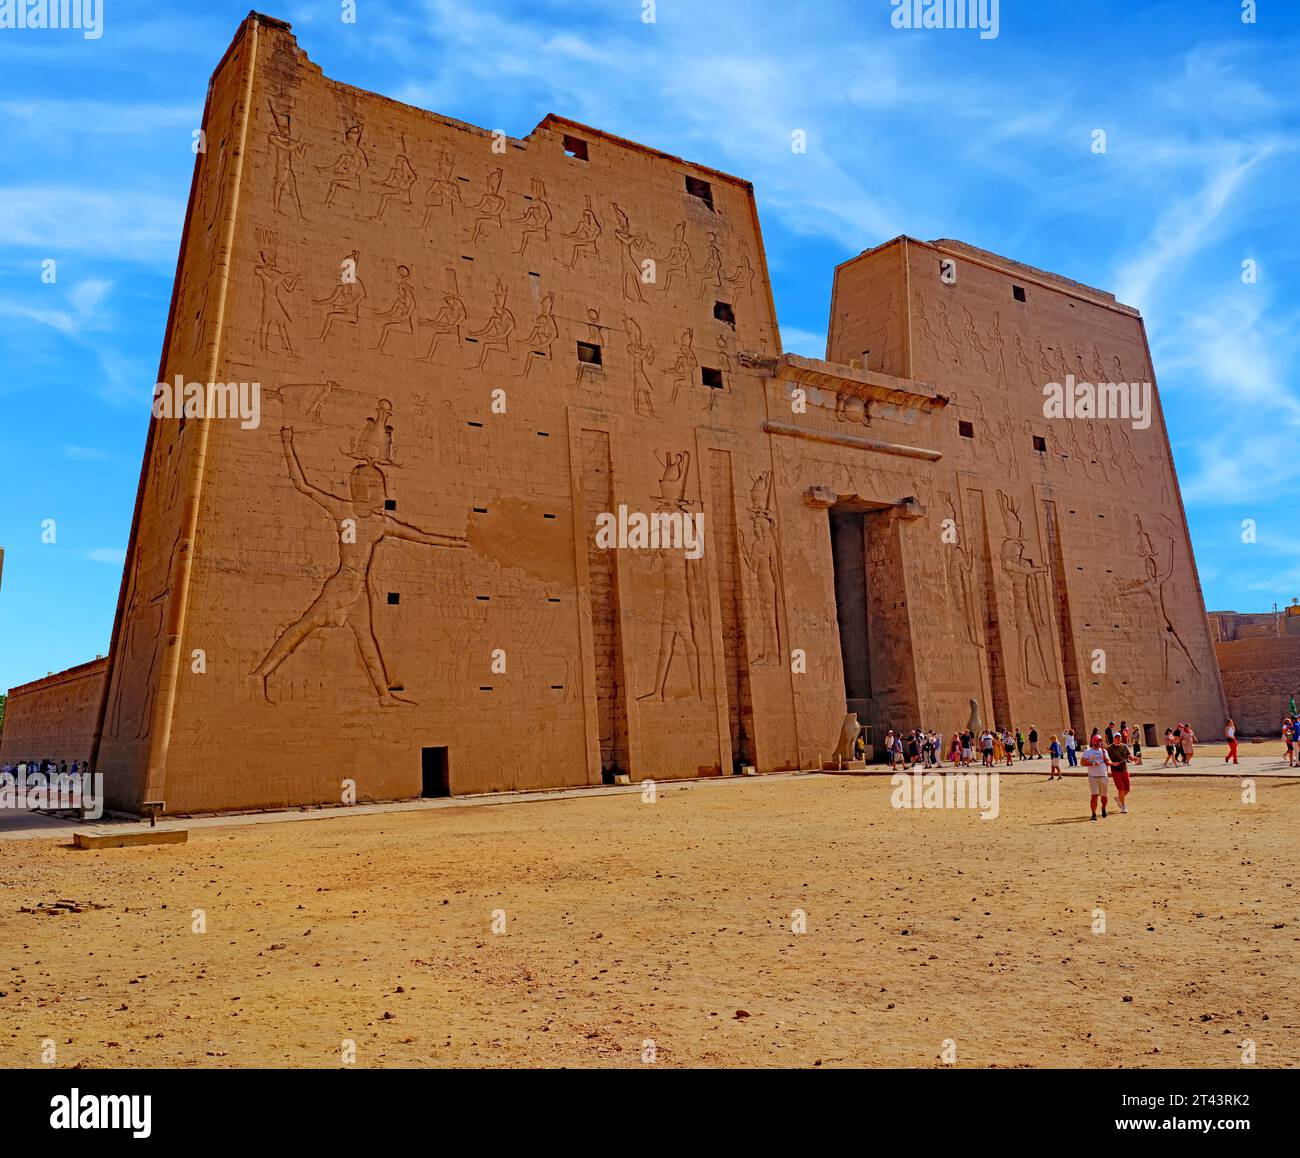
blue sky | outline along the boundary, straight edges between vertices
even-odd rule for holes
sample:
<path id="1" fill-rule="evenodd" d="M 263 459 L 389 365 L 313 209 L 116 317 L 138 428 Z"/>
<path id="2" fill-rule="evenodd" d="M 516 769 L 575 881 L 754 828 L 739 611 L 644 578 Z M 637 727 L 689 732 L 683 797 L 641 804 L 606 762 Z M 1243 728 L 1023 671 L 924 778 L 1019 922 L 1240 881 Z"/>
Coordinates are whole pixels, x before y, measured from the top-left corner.
<path id="1" fill-rule="evenodd" d="M 1262 610 L 1300 595 L 1300 543 L 1295 516 L 1300 466 L 1300 113 L 1300 2 L 1259 0 L 1256 24 L 1243 24 L 1240 0 L 1001 0 L 999 35 L 893 29 L 890 0 L 658 0 L 653 24 L 642 22 L 642 0 L 357 0 L 355 25 L 340 20 L 341 4 L 263 1 L 329 76 L 517 137 L 552 111 L 754 181 L 786 349 L 822 356 L 833 265 L 892 236 L 953 237 L 1115 292 L 1145 315 L 1206 599 L 1211 609 Z M 210 73 L 249 7 L 248 0 L 166 4 L 105 0 L 103 34 L 0 29 L 0 353 L 0 546 L 7 550 L 0 601 L 0 689 L 91 658 L 107 650 L 193 160 L 190 148 Z M 793 130 L 806 130 L 807 153 L 790 151 Z M 56 519 L 56 543 L 40 542 L 44 519 Z M 1092 152 L 1093 130 L 1106 130 L 1107 153 Z M 1242 261 L 1257 262 L 1257 282 L 1243 284 Z M 1242 520 L 1255 519 L 1257 542 L 1243 543 Z M 55 284 L 41 282 L 44 260 L 57 261 Z"/>

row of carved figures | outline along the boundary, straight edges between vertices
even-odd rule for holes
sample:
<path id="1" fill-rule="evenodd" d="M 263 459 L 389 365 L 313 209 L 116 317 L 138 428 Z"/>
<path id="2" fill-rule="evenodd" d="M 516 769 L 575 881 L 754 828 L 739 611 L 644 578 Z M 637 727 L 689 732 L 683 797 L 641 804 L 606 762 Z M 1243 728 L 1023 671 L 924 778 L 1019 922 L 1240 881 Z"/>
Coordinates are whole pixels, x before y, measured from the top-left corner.
<path id="1" fill-rule="evenodd" d="M 433 155 L 420 205 L 415 202 L 421 180 L 405 136 L 386 176 L 372 170 L 363 121 L 350 117 L 343 122 L 341 149 L 332 162 L 315 166 L 325 187 L 322 205 L 360 213 L 364 201 L 371 210 L 361 216 L 366 222 L 414 220 L 415 213 L 423 208 L 419 228 L 445 238 L 453 228 L 469 246 L 512 229 L 518 232 L 513 254 L 525 257 L 533 246 L 551 242 L 553 229 L 558 232 L 564 268 L 575 270 L 583 259 L 602 260 L 602 238 L 612 237 L 619 248 L 622 291 L 627 301 L 644 302 L 648 287 L 659 287 L 666 293 L 696 284 L 696 298 L 749 296 L 757 273 L 747 247 L 733 260 L 728 260 L 718 233 L 712 230 L 692 249 L 684 219 L 675 226 L 670 246 L 658 248 L 645 231 L 635 227 L 628 211 L 614 201 L 599 212 L 590 195 L 571 230 L 555 230 L 555 215 L 542 177 L 530 174 L 528 191 L 514 210 L 503 187 L 505 167 L 490 170 L 476 198 L 465 179 L 456 174 L 456 157 L 443 147 Z M 306 220 L 295 162 L 304 160 L 309 146 L 293 135 L 290 113 L 268 101 L 274 126 L 266 132 L 273 166 L 271 198 L 275 213 L 297 220 Z"/>
<path id="2" fill-rule="evenodd" d="M 996 559 L 1011 593 L 1010 615 L 998 616 L 998 630 L 1004 654 L 1001 659 L 1027 688 L 1057 687 L 1056 660 L 1051 641 L 1060 611 L 1056 594 L 1066 577 L 1055 573 L 1037 549 L 1038 530 L 1026 525 L 1019 500 L 1002 490 L 997 491 L 1005 530 Z M 1162 679 L 1171 677 L 1171 659 L 1180 655 L 1193 681 L 1201 671 L 1174 619 L 1175 597 L 1167 587 L 1176 570 L 1176 542 L 1173 534 L 1163 533 L 1161 548 L 1138 514 L 1134 516 L 1131 526 L 1116 532 L 1125 549 L 1108 548 L 1107 554 L 1117 562 L 1128 557 L 1137 563 L 1137 574 L 1131 578 L 1116 576 L 1113 581 L 1113 607 L 1133 597 L 1143 602 L 1145 614 L 1138 612 L 1129 618 L 1158 642 Z M 988 645 L 985 569 L 979 561 L 983 548 L 962 518 L 951 493 L 943 492 L 944 506 L 957 533 L 946 546 L 947 601 L 958 610 L 966 644 L 981 650 Z"/>
<path id="3" fill-rule="evenodd" d="M 320 318 L 314 341 L 354 341 L 364 316 L 378 332 L 372 350 L 385 355 L 400 352 L 403 344 L 409 353 L 426 363 L 462 360 L 465 345 L 474 346 L 470 368 L 497 370 L 512 366 L 515 377 L 525 378 L 555 361 L 554 345 L 560 334 L 553 293 L 542 296 L 530 330 L 522 332 L 509 305 L 509 289 L 497 281 L 490 310 L 480 324 L 474 324 L 452 269 L 447 272 L 447 285 L 433 315 L 423 313 L 410 267 L 399 264 L 392 302 L 378 309 L 366 306 L 369 295 L 356 251 L 342 261 L 342 275 L 327 293 L 310 296 Z M 638 321 L 627 313 L 622 315 L 635 410 L 643 416 L 656 416 L 656 399 L 673 404 L 683 395 L 698 397 L 702 407 L 713 410 L 720 395 L 731 391 L 735 365 L 729 331 L 715 335 L 716 352 L 706 356 L 719 375 L 716 386 L 704 386 L 693 327 L 680 331 L 672 364 L 660 363 L 658 347 L 645 336 Z M 277 252 L 268 246 L 260 251 L 254 270 L 260 293 L 256 346 L 264 354 L 298 358 L 294 299 L 301 287 L 302 274 L 282 267 Z M 576 360 L 575 383 L 595 387 L 609 372 L 609 328 L 596 308 L 589 308 L 577 331 L 577 340 L 600 351 L 600 361 Z M 197 311 L 192 323 L 190 354 L 196 352 L 203 335 L 202 311 Z M 275 240 L 268 231 L 263 240 Z"/>
<path id="4" fill-rule="evenodd" d="M 1000 311 L 996 311 L 983 333 L 968 307 L 963 306 L 962 340 L 956 338 L 946 305 L 941 299 L 933 302 L 933 318 L 928 311 L 925 297 L 918 291 L 914 296 L 915 305 L 914 324 L 920 346 L 931 353 L 937 362 L 950 364 L 957 369 L 976 368 L 974 360 L 967 362 L 969 353 L 999 385 L 1008 386 L 1011 382 L 1006 338 L 1002 332 Z M 1016 378 L 1023 384 L 1040 389 L 1049 382 L 1065 382 L 1066 377 L 1094 383 L 1130 381 L 1119 354 L 1113 354 L 1107 363 L 1095 342 L 1091 346 L 1091 356 L 1088 360 L 1076 340 L 1067 355 L 1064 341 L 1037 337 L 1029 348 L 1018 332 L 1012 338 L 1010 359 L 1014 362 Z"/>

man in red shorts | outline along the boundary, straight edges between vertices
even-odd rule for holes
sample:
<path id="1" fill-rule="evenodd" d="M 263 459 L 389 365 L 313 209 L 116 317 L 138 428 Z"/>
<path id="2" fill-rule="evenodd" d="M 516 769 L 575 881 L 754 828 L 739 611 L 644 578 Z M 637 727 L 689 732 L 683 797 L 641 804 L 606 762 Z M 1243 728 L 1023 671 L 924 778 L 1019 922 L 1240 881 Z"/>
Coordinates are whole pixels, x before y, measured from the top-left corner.
<path id="1" fill-rule="evenodd" d="M 1128 766 L 1131 756 L 1129 745 L 1124 743 L 1117 732 L 1112 741 L 1105 750 L 1110 763 L 1110 774 L 1119 803 L 1119 812 L 1126 814 L 1128 810 L 1125 801 L 1131 787 Z"/>

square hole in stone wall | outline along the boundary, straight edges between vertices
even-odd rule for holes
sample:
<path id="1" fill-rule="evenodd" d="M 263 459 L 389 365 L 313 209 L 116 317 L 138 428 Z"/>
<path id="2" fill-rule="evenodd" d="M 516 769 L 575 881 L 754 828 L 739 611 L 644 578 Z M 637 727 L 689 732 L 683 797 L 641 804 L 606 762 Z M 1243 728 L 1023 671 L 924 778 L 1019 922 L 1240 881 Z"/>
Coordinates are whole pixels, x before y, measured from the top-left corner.
<path id="1" fill-rule="evenodd" d="M 602 365 L 601 347 L 597 344 L 578 341 L 577 346 L 578 361 L 585 364 L 598 366 Z"/>
<path id="2" fill-rule="evenodd" d="M 702 381 L 705 386 L 715 389 L 721 389 L 724 385 L 722 372 L 719 368 L 703 367 L 701 369 Z"/>
<path id="3" fill-rule="evenodd" d="M 712 210 L 714 206 L 710 183 L 698 178 L 685 176 L 685 185 L 687 193 L 701 200 Z"/>
<path id="4" fill-rule="evenodd" d="M 974 431 L 972 422 L 964 420 L 959 420 L 959 432 L 962 437 L 974 439 Z"/>
<path id="5" fill-rule="evenodd" d="M 588 146 L 585 140 L 566 134 L 563 138 L 563 146 L 565 154 L 569 157 L 584 161 L 588 161 Z"/>

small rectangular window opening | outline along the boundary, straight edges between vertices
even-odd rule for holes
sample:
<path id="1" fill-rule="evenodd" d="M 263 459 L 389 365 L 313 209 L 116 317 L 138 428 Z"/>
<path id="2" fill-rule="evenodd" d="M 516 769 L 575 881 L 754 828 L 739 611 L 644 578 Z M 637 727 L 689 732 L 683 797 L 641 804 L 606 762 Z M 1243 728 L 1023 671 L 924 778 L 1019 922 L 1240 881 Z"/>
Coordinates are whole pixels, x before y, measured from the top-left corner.
<path id="1" fill-rule="evenodd" d="M 715 389 L 722 389 L 724 385 L 722 370 L 710 367 L 701 367 L 702 382 L 706 386 Z"/>
<path id="2" fill-rule="evenodd" d="M 685 176 L 685 184 L 688 194 L 702 200 L 711 211 L 714 207 L 710 183 L 698 178 Z"/>
<path id="3" fill-rule="evenodd" d="M 734 329 L 736 324 L 734 311 L 731 305 L 727 302 L 717 301 L 714 306 L 714 318 L 723 322 Z"/>
<path id="4" fill-rule="evenodd" d="M 1017 285 L 1013 285 L 1013 296 L 1015 300 L 1022 302 L 1026 302 L 1026 292 L 1023 287 Z"/>
<path id="5" fill-rule="evenodd" d="M 962 437 L 974 439 L 974 431 L 972 422 L 964 420 L 959 420 L 959 432 Z"/>
<path id="6" fill-rule="evenodd" d="M 588 161 L 588 146 L 586 140 L 565 134 L 563 138 L 563 148 L 567 157 L 584 161 Z"/>
<path id="7" fill-rule="evenodd" d="M 1033 436 L 1033 444 L 1034 450 L 1040 453 L 1045 453 L 1047 449 L 1045 438 L 1041 436 Z"/>
<path id="8" fill-rule="evenodd" d="M 601 345 L 579 341 L 577 345 L 577 355 L 580 363 L 598 366 L 602 365 Z"/>

